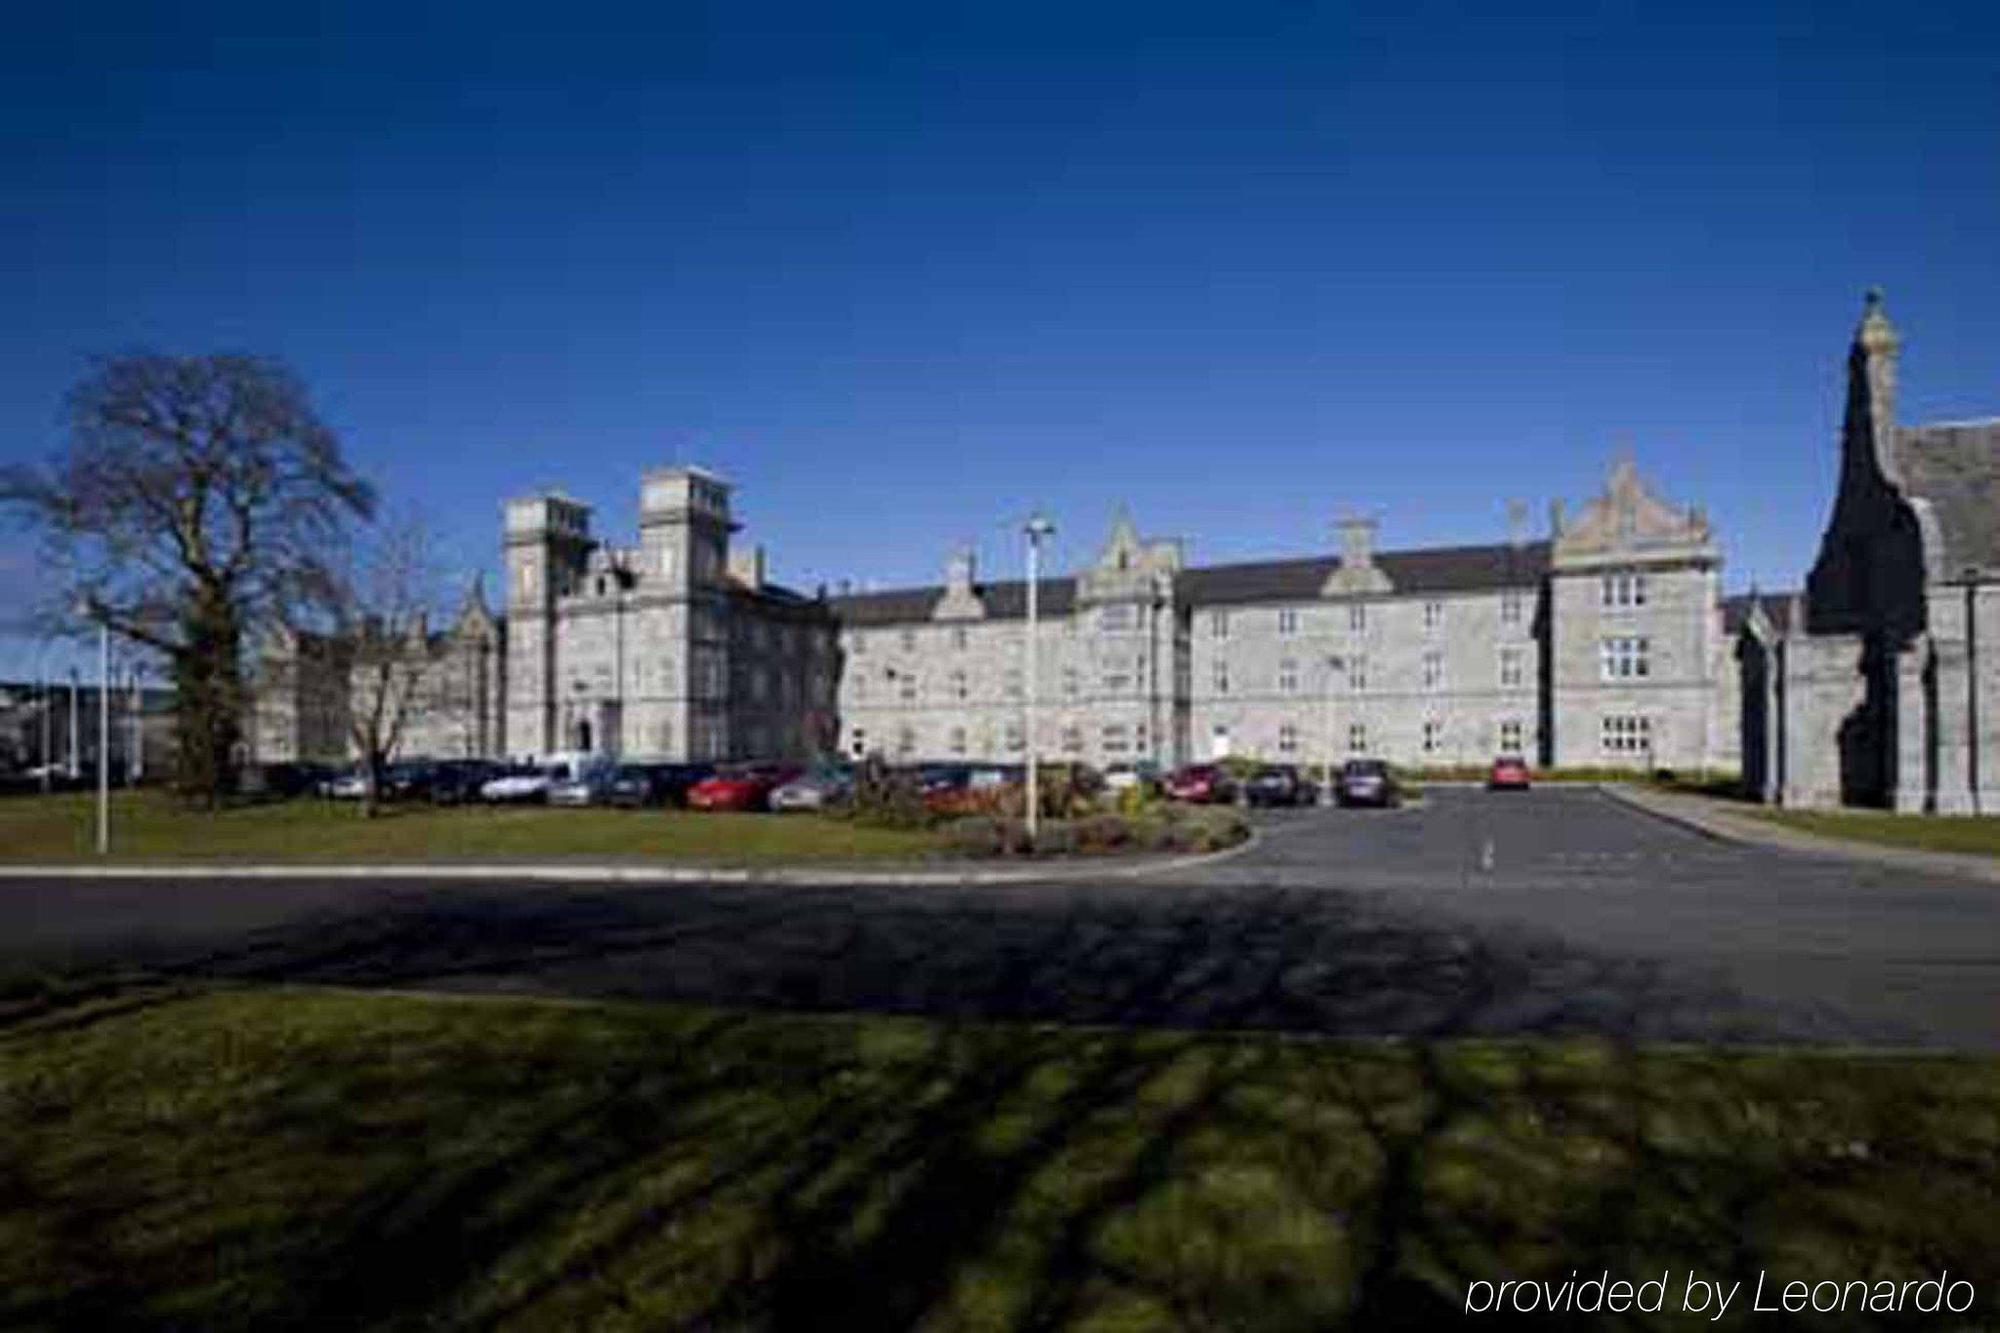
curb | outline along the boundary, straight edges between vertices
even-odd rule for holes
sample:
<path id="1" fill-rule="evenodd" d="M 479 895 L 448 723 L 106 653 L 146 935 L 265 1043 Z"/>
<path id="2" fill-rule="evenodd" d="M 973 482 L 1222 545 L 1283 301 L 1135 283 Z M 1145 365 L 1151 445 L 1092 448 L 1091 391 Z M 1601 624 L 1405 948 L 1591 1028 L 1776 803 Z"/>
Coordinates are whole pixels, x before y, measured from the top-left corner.
<path id="1" fill-rule="evenodd" d="M 814 887 L 954 886 L 1035 883 L 1077 877 L 1134 877 L 1193 869 L 1243 854 L 1259 843 L 1261 834 L 1253 827 L 1244 842 L 1218 851 L 1134 862 L 1080 857 L 1046 864 L 995 869 L 888 871 L 862 869 L 668 865 L 471 863 L 297 864 L 207 863 L 0 865 L 0 880 L 173 880 L 195 878 L 278 880 L 392 880 L 505 881 L 515 883 L 715 884 Z"/>
<path id="2" fill-rule="evenodd" d="M 1697 810 L 1656 801 L 1624 785 L 1604 784 L 1597 789 L 1628 808 L 1700 834 L 1714 841 L 1889 868 L 1969 877 L 2000 884 L 2000 859 L 1896 847 L 1807 833 L 1777 825 L 1765 825 L 1747 816 Z"/>

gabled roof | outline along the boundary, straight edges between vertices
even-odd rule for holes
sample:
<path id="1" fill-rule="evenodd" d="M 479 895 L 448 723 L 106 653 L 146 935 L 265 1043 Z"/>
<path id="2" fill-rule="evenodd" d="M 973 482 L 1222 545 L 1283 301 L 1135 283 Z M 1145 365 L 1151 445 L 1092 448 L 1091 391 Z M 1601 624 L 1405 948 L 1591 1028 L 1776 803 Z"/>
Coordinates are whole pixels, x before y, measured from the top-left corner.
<path id="1" fill-rule="evenodd" d="M 1906 494 L 1927 502 L 1937 523 L 1942 567 L 1926 571 L 1933 580 L 1954 581 L 1970 566 L 1986 570 L 2000 568 L 2000 421 L 1933 424 L 1898 428 L 1893 436 L 1898 477 Z"/>
<path id="2" fill-rule="evenodd" d="M 1549 570 L 1549 543 L 1541 542 L 1434 548 L 1376 554 L 1375 562 L 1390 578 L 1395 596 L 1535 587 Z M 1318 601 L 1326 578 L 1340 562 L 1329 556 L 1196 567 L 1183 570 L 1174 580 L 1179 597 L 1191 605 Z M 848 625 L 871 626 L 928 621 L 944 589 L 939 585 L 835 596 L 829 600 L 836 617 Z M 1025 580 L 978 585 L 989 619 L 1025 617 Z M 1069 615 L 1075 601 L 1075 579 L 1065 577 L 1039 581 L 1040 611 L 1050 615 Z"/>

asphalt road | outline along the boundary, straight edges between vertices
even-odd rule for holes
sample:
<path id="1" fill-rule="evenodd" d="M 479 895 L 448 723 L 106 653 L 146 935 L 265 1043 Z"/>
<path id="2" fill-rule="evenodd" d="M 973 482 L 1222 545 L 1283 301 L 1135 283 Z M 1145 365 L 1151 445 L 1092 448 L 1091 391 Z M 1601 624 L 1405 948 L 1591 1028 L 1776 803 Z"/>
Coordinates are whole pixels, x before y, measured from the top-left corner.
<path id="1" fill-rule="evenodd" d="M 1260 817 L 1260 845 L 1228 861 L 1170 875 L 991 886 L 934 887 L 618 886 L 392 881 L 258 881 L 197 875 L 170 881 L 0 881 L 0 972 L 137 968 L 191 977 L 639 998 L 883 1012 L 1412 1036 L 1586 1033 L 1651 1039 L 1860 1043 L 2000 1050 L 2000 888 L 1718 843 L 1592 792 L 1545 789 L 1522 795 L 1442 789 L 1417 810 L 1277 812 Z"/>

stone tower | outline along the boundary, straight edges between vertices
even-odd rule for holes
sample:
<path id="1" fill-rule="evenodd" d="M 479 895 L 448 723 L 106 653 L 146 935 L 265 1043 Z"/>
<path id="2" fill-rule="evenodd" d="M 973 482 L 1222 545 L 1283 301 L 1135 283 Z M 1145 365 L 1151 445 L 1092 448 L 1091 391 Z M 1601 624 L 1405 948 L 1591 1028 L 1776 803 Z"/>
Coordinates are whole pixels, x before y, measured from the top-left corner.
<path id="1" fill-rule="evenodd" d="M 509 749 L 518 754 L 542 754 L 559 748 L 555 712 L 561 636 L 558 632 L 557 602 L 581 580 L 592 544 L 589 506 L 559 494 L 545 494 L 508 501 L 504 509 L 504 555 L 507 572 L 507 671 L 505 735 Z"/>
<path id="2" fill-rule="evenodd" d="M 737 525 L 731 519 L 731 486 L 715 473 L 687 465 L 652 470 L 643 478 L 640 519 L 640 580 L 647 593 L 647 633 L 666 659 L 680 668 L 668 678 L 642 734 L 652 737 L 652 747 L 696 759 L 729 754 L 730 638 L 728 612 L 729 540 Z"/>

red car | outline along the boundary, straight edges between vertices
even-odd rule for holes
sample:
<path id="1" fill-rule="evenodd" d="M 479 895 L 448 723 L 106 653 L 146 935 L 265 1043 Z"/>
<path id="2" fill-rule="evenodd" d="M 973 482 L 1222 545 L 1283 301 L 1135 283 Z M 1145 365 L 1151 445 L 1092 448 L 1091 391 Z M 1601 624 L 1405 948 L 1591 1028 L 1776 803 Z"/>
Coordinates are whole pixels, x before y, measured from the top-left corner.
<path id="1" fill-rule="evenodd" d="M 726 765 L 687 790 L 686 803 L 690 809 L 708 811 L 759 811 L 767 809 L 771 791 L 798 776 L 799 769 L 778 765 Z"/>
<path id="2" fill-rule="evenodd" d="M 1530 771 L 1526 761 L 1518 756 L 1499 756 L 1493 763 L 1487 783 L 1488 790 L 1527 790 L 1530 785 Z"/>
<path id="3" fill-rule="evenodd" d="M 1163 784 L 1163 790 L 1170 799 L 1193 803 L 1229 803 L 1236 797 L 1236 784 L 1227 771 L 1216 765 L 1191 765 L 1178 770 L 1167 777 Z"/>

